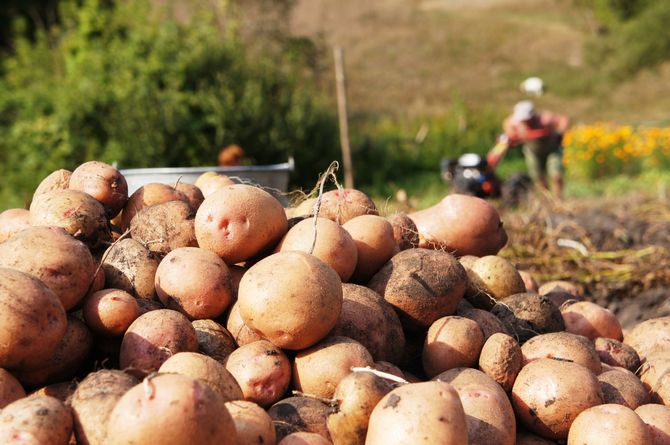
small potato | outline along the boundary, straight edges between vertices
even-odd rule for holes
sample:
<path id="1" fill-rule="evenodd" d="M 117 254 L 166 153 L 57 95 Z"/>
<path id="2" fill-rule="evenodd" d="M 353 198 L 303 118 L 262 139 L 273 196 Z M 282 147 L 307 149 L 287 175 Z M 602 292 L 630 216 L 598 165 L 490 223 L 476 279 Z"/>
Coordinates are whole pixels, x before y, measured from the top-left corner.
<path id="1" fill-rule="evenodd" d="M 104 207 L 108 217 L 112 217 L 118 214 L 124 207 L 128 198 L 128 186 L 125 178 L 118 169 L 111 165 L 98 161 L 88 161 L 78 166 L 71 174 L 69 184 L 70 189 L 82 191 L 90 195 L 101 203 Z"/>
<path id="2" fill-rule="evenodd" d="M 53 172 L 43 179 L 37 187 L 33 195 L 32 201 L 36 200 L 38 196 L 53 190 L 64 190 L 69 188 L 69 183 L 72 172 L 65 169 L 60 169 Z"/>
<path id="3" fill-rule="evenodd" d="M 526 292 L 526 288 L 522 278 L 515 266 L 505 258 L 495 255 L 488 255 L 479 258 L 473 262 L 468 271 L 468 276 L 471 282 L 471 286 L 466 293 L 466 298 L 476 307 L 490 310 L 495 304 L 496 300 L 501 300 L 511 295 Z"/>
<path id="4" fill-rule="evenodd" d="M 257 187 L 243 184 L 235 184 L 221 189 L 206 197 L 195 215 L 195 234 L 200 247 L 214 252 L 228 264 L 235 264 L 246 260 L 274 247 L 279 240 L 285 235 L 288 229 L 288 224 L 284 209 L 280 202 L 269 193 Z"/>
<path id="5" fill-rule="evenodd" d="M 651 445 L 670 445 L 670 407 L 657 404 L 644 404 L 635 409 L 635 413 L 646 423 L 650 431 L 651 441 Z"/>
<path id="6" fill-rule="evenodd" d="M 0 212 L 0 243 L 10 238 L 15 234 L 27 228 L 31 227 L 29 221 L 30 213 L 27 209 L 17 208 L 13 208 Z"/>
<path id="7" fill-rule="evenodd" d="M 578 363 L 592 371 L 596 375 L 600 374 L 602 368 L 599 357 L 592 343 L 582 336 L 565 332 L 557 332 L 538 335 L 530 339 L 520 347 L 523 355 L 524 365 L 534 360 L 546 358 L 550 358 Z"/>
<path id="8" fill-rule="evenodd" d="M 244 399 L 258 404 L 263 407 L 268 407 L 282 398 L 291 381 L 291 365 L 287 357 L 282 350 L 266 340 L 260 340 L 242 346 L 231 353 L 225 363 L 225 367 L 234 377 L 240 386 Z"/>
<path id="9" fill-rule="evenodd" d="M 610 403 L 622 405 L 634 410 L 639 406 L 650 403 L 650 398 L 649 394 L 638 377 L 628 370 L 617 368 L 604 372 L 596 376 L 601 384 L 601 388 L 603 395 L 603 403 Z"/>
<path id="10" fill-rule="evenodd" d="M 351 277 L 351 282 L 361 283 L 365 283 L 394 255 L 400 251 L 393 235 L 393 229 L 391 225 L 385 218 L 375 215 L 361 215 L 347 221 L 342 226 L 351 236 L 354 242 L 358 252 L 358 258 L 355 269 Z"/>
<path id="11" fill-rule="evenodd" d="M 88 327 L 96 334 L 109 337 L 122 336 L 135 319 L 140 316 L 140 309 L 136 299 L 131 294 L 119 289 L 104 289 L 93 294 L 85 300 L 83 307 L 83 317 Z"/>
<path id="12" fill-rule="evenodd" d="M 539 286 L 537 282 L 531 273 L 531 272 L 524 270 L 518 270 L 519 273 L 524 283 L 526 289 L 525 292 L 539 293 Z"/>
<path id="13" fill-rule="evenodd" d="M 215 321 L 207 319 L 195 320 L 191 323 L 195 329 L 200 353 L 207 355 L 224 364 L 228 356 L 238 347 L 232 334 L 225 328 Z"/>
<path id="14" fill-rule="evenodd" d="M 332 412 L 332 408 L 316 398 L 299 396 L 297 397 L 288 397 L 277 402 L 266 410 L 271 417 L 275 426 L 277 440 L 281 441 L 285 437 L 296 432 L 305 432 L 316 433 L 329 440 L 330 440 L 330 434 L 327 427 L 327 417 Z"/>
<path id="15" fill-rule="evenodd" d="M 232 179 L 225 175 L 213 171 L 209 171 L 202 174 L 197 178 L 194 185 L 200 189 L 205 198 L 222 188 L 228 186 L 236 184 Z"/>
<path id="16" fill-rule="evenodd" d="M 167 359 L 178 352 L 196 352 L 198 348 L 196 333 L 188 318 L 179 312 L 168 309 L 160 309 L 145 313 L 136 319 L 125 332 L 121 346 L 119 361 L 121 369 L 128 369 L 137 375 L 141 377 L 158 370 Z"/>
<path id="17" fill-rule="evenodd" d="M 185 194 L 168 185 L 159 183 L 150 183 L 142 186 L 130 195 L 123 209 L 119 223 L 121 229 L 125 230 L 129 228 L 132 220 L 138 212 L 148 207 L 155 205 L 177 200 L 188 203 L 188 199 Z"/>
<path id="18" fill-rule="evenodd" d="M 356 189 L 339 189 L 337 190 L 331 190 L 324 193 L 321 198 L 321 203 L 319 211 L 319 217 L 324 217 L 332 220 L 340 224 L 343 224 L 352 219 L 358 216 L 365 215 L 377 215 L 379 214 L 375 204 L 366 194 Z"/>
<path id="19" fill-rule="evenodd" d="M 356 341 L 346 337 L 334 337 L 330 336 L 315 345 L 298 353 L 294 360 L 292 374 L 293 387 L 305 393 L 325 398 L 330 398 L 341 380 L 352 372 L 350 368 L 372 366 L 374 362 L 373 358 L 364 346 Z"/>
<path id="20" fill-rule="evenodd" d="M 179 182 L 175 185 L 175 189 L 185 195 L 191 208 L 195 211 L 197 210 L 204 200 L 204 196 L 200 188 L 199 188 L 194 184 Z"/>
<path id="21" fill-rule="evenodd" d="M 567 445 L 580 445 L 584 444 L 595 445 L 651 445 L 650 431 L 640 417 L 630 408 L 615 404 L 604 404 L 599 406 L 590 407 L 582 412 L 574 419 L 567 438 Z"/>
<path id="22" fill-rule="evenodd" d="M 194 352 L 180 352 L 166 359 L 157 372 L 170 373 L 175 373 L 188 376 L 202 381 L 206 383 L 221 397 L 224 402 L 243 399 L 243 394 L 241 389 L 235 378 L 226 368 L 223 364 L 208 356 Z"/>
<path id="23" fill-rule="evenodd" d="M 632 347 L 621 342 L 610 338 L 604 338 L 600 337 L 595 339 L 595 348 L 600 358 L 601 362 L 613 366 L 623 367 L 634 373 L 640 368 L 641 362 L 637 353 Z"/>
<path id="24" fill-rule="evenodd" d="M 272 419 L 266 411 L 258 405 L 252 402 L 241 400 L 237 400 L 224 403 L 227 409 L 233 419 L 237 433 L 238 444 L 245 444 L 251 445 L 255 444 L 262 445 L 276 445 L 276 434 Z"/>
<path id="25" fill-rule="evenodd" d="M 245 324 L 240 314 L 238 301 L 236 301 L 229 309 L 226 318 L 226 329 L 230 332 L 238 346 L 243 346 L 254 341 L 263 340 L 264 338 L 259 332 L 255 331 Z"/>
<path id="26" fill-rule="evenodd" d="M 484 336 L 478 324 L 474 321 L 463 317 L 453 316 L 448 316 L 436 320 L 429 328 L 424 345 L 422 356 L 422 362 L 426 375 L 431 378 L 449 369 L 461 367 L 473 367 L 477 362 L 484 343 Z"/>
<path id="27" fill-rule="evenodd" d="M 551 292 L 566 292 L 572 295 L 573 298 L 581 300 L 583 293 L 582 289 L 578 284 L 565 280 L 554 280 L 543 283 L 539 288 L 537 292 L 541 295 L 545 295 Z"/>
<path id="28" fill-rule="evenodd" d="M 173 250 L 182 247 L 197 247 L 194 224 L 194 214 L 188 203 L 177 200 L 153 205 L 137 212 L 130 224 L 130 232 L 132 237 L 158 256 L 163 257 Z"/>
<path id="29" fill-rule="evenodd" d="M 411 218 L 402 212 L 398 212 L 386 218 L 391 224 L 393 228 L 394 239 L 398 245 L 399 250 L 405 250 L 411 248 L 417 248 L 419 244 L 419 234 L 416 225 Z"/>
<path id="30" fill-rule="evenodd" d="M 159 264 L 159 258 L 137 240 L 127 238 L 119 241 L 108 248 L 103 258 L 102 266 L 104 271 L 106 286 L 110 288 L 121 289 L 141 299 L 153 299 L 155 294 L 155 274 Z"/>
<path id="31" fill-rule="evenodd" d="M 71 436 L 73 423 L 71 411 L 64 403 L 55 398 L 47 396 L 34 396 L 20 399 L 6 406 L 0 413 L 0 443 L 7 444 L 24 443 L 44 445 L 67 445 Z"/>
<path id="32" fill-rule="evenodd" d="M 70 400 L 77 386 L 77 381 L 66 381 L 64 382 L 53 383 L 39 388 L 31 392 L 27 397 L 40 396 L 49 396 L 57 399 L 66 404 L 70 404 Z"/>
<path id="33" fill-rule="evenodd" d="M 10 403 L 26 396 L 26 393 L 23 387 L 20 383 L 11 373 L 0 367 L 0 410 Z"/>
<path id="34" fill-rule="evenodd" d="M 521 348 L 516 340 L 507 334 L 501 333 L 496 333 L 489 337 L 484 344 L 481 351 L 478 364 L 480 369 L 498 383 L 506 392 L 510 392 L 517 376 L 523 365 L 523 356 Z"/>
<path id="35" fill-rule="evenodd" d="M 500 318 L 510 334 L 521 344 L 536 335 L 552 332 L 564 331 L 565 325 L 559 308 L 547 298 L 538 294 L 526 293 L 521 293 L 509 296 L 494 306 L 490 311 L 495 315 Z"/>
<path id="36" fill-rule="evenodd" d="M 281 440 L 278 445 L 332 445 L 332 442 L 320 435 L 315 433 L 305 432 L 297 432 L 288 435 Z"/>
<path id="37" fill-rule="evenodd" d="M 181 312 L 191 319 L 205 319 L 218 317 L 232 302 L 231 275 L 225 262 L 215 254 L 207 250 L 195 247 L 183 247 L 175 249 L 168 253 L 158 266 L 155 277 L 155 283 L 156 291 L 160 300 L 167 308 L 176 310 Z"/>
<path id="38" fill-rule="evenodd" d="M 566 328 L 566 331 L 586 337 L 593 341 L 599 337 L 610 338 L 621 341 L 623 338 L 622 327 L 613 312 L 595 303 L 588 301 L 579 301 L 561 309 Z"/>

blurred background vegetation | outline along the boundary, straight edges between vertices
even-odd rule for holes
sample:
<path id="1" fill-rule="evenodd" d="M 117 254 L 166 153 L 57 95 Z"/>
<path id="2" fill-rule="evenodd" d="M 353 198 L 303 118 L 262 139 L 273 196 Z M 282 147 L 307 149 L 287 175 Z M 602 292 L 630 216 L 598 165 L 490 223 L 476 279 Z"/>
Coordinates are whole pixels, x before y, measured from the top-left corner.
<path id="1" fill-rule="evenodd" d="M 243 146 L 251 163 L 263 164 L 283 162 L 293 155 L 296 163 L 292 186 L 310 190 L 331 161 L 340 158 L 331 47 L 341 45 L 345 50 L 355 185 L 377 197 L 391 197 L 401 188 L 425 199 L 415 205 L 427 205 L 445 192 L 439 176 L 439 159 L 472 151 L 484 154 L 494 143 L 504 116 L 522 95 L 517 86 L 526 76 L 539 75 L 548 85 L 547 95 L 536 99 L 539 107 L 570 114 L 579 132 L 569 139 L 569 170 L 574 172 L 574 185 L 625 173 L 630 176 L 666 170 L 668 110 L 661 99 L 670 93 L 670 2 L 661 0 L 404 0 L 182 0 L 5 0 L 0 17 L 0 209 L 27 205 L 38 181 L 58 168 L 72 169 L 86 160 L 96 159 L 126 167 L 195 166 L 214 165 L 219 148 L 232 142 Z M 524 168 L 521 156 L 513 151 L 503 164 L 501 174 Z M 652 141 L 658 163 L 636 161 Z M 615 138 L 635 134 L 637 143 Z"/>

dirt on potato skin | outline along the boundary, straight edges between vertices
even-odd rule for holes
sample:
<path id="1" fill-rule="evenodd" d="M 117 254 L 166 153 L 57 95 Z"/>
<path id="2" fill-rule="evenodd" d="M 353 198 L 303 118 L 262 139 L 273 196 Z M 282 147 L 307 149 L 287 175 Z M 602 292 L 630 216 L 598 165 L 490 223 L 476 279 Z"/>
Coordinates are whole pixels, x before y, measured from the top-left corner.
<path id="1" fill-rule="evenodd" d="M 540 284 L 549 280 L 562 279 L 578 283 L 584 288 L 584 298 L 609 308 L 614 312 L 625 330 L 641 321 L 670 314 L 670 254 L 670 204 L 665 197 L 637 192 L 612 198 L 596 197 L 556 201 L 545 195 L 536 193 L 531 194 L 522 205 L 512 208 L 498 206 L 510 239 L 507 245 L 499 254 L 511 260 L 519 269 L 529 271 Z"/>

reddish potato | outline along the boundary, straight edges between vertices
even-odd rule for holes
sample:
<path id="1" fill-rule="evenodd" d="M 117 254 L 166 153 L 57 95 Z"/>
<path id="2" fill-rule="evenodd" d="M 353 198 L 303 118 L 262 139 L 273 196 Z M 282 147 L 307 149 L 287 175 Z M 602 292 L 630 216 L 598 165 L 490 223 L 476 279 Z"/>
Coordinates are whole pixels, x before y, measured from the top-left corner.
<path id="1" fill-rule="evenodd" d="M 258 405 L 252 402 L 241 400 L 226 402 L 225 406 L 234 420 L 239 445 L 245 444 L 276 445 L 276 434 L 272 419 L 266 411 Z"/>
<path id="2" fill-rule="evenodd" d="M 26 392 L 20 383 L 11 373 L 4 369 L 0 368 L 0 410 L 10 403 L 26 396 Z"/>
<path id="3" fill-rule="evenodd" d="M 651 445 L 670 445 L 670 407 L 656 404 L 647 404 L 638 407 L 635 412 L 647 425 L 650 431 L 651 441 Z"/>
<path id="4" fill-rule="evenodd" d="M 65 169 L 60 169 L 53 172 L 43 179 L 37 187 L 33 195 L 33 201 L 39 196 L 53 190 L 64 190 L 69 188 L 69 183 L 72 172 Z"/>
<path id="5" fill-rule="evenodd" d="M 601 337 L 595 339 L 595 347 L 602 363 L 614 366 L 622 367 L 632 372 L 637 372 L 641 364 L 640 358 L 637 353 L 632 347 L 614 339 Z"/>
<path id="6" fill-rule="evenodd" d="M 224 187 L 236 184 L 232 179 L 225 175 L 210 171 L 202 174 L 197 178 L 194 185 L 200 189 L 205 198 Z"/>
<path id="7" fill-rule="evenodd" d="M 84 302 L 83 311 L 83 317 L 88 327 L 95 333 L 99 335 L 112 337 L 117 336 L 122 336 L 131 324 L 140 314 L 140 308 L 135 298 L 125 291 L 118 289 L 105 289 L 94 293 Z"/>
<path id="8" fill-rule="evenodd" d="M 398 253 L 399 249 L 393 234 L 393 228 L 389 222 L 383 217 L 375 215 L 361 215 L 347 221 L 342 226 L 351 236 L 358 251 L 356 267 L 351 277 L 352 282 L 363 283 L 367 282 L 394 254 Z"/>
<path id="9" fill-rule="evenodd" d="M 619 341 L 623 339 L 622 327 L 613 312 L 595 303 L 587 301 L 579 301 L 562 308 L 561 310 L 567 331 L 575 334 L 582 335 L 593 341 L 599 337 L 611 338 Z"/>
<path id="10" fill-rule="evenodd" d="M 13 209 L 8 209 L 0 213 L 0 243 L 10 238 L 15 234 L 27 228 L 31 227 L 29 220 L 30 216 L 30 212 L 26 209 L 18 208 L 11 208 Z"/>
<path id="11" fill-rule="evenodd" d="M 135 191 L 128 199 L 123 209 L 119 223 L 123 230 L 128 229 L 133 218 L 138 212 L 148 207 L 159 204 L 177 200 L 189 203 L 187 196 L 183 193 L 168 185 L 159 183 L 150 183 L 142 186 Z"/>
<path id="12" fill-rule="evenodd" d="M 411 248 L 417 248 L 419 245 L 419 234 L 415 223 L 407 214 L 400 212 L 386 218 L 391 224 L 393 228 L 394 239 L 396 240 L 399 250 L 405 250 Z"/>
<path id="13" fill-rule="evenodd" d="M 524 365 L 531 361 L 546 358 L 550 358 L 578 363 L 592 371 L 596 375 L 600 374 L 601 370 L 601 365 L 599 357 L 593 345 L 589 340 L 582 336 L 566 332 L 554 332 L 535 336 L 521 346 L 521 350 L 523 354 Z"/>
<path id="14" fill-rule="evenodd" d="M 627 332 L 624 338 L 624 343 L 633 347 L 642 360 L 656 351 L 663 351 L 670 348 L 670 316 L 665 316 L 646 320 L 635 325 L 631 330 Z"/>
<path id="15" fill-rule="evenodd" d="M 650 398 L 649 394 L 638 377 L 630 371 L 619 368 L 613 368 L 612 370 L 603 372 L 597 376 L 598 379 L 601 384 L 601 388 L 603 395 L 603 402 L 623 405 L 634 410 L 639 406 L 650 403 Z"/>
<path id="16" fill-rule="evenodd" d="M 577 416 L 571 426 L 567 439 L 567 445 L 579 445 L 583 444 L 596 445 L 651 445 L 650 431 L 640 417 L 630 408 L 615 404 L 604 404 L 586 409 Z"/>
<path id="17" fill-rule="evenodd" d="M 507 334 L 501 333 L 496 333 L 489 337 L 484 344 L 481 351 L 478 364 L 480 369 L 498 383 L 506 392 L 510 392 L 514 382 L 523 365 L 523 356 L 521 348 L 516 340 Z"/>
<path id="18" fill-rule="evenodd" d="M 296 432 L 290 434 L 282 439 L 277 445 L 332 445 L 332 442 L 320 435 L 316 433 L 304 432 Z"/>
<path id="19" fill-rule="evenodd" d="M 72 433 L 72 416 L 70 408 L 58 399 L 47 396 L 35 396 L 20 399 L 6 406 L 0 413 L 0 443 L 7 444 L 23 443 L 45 445 L 67 445 Z"/>
<path id="20" fill-rule="evenodd" d="M 463 317 L 453 316 L 448 316 L 439 319 L 430 326 L 423 348 L 422 360 L 425 373 L 430 378 L 449 369 L 461 367 L 472 367 L 477 363 L 484 341 L 483 333 L 475 321 Z"/>
<path id="21" fill-rule="evenodd" d="M 71 174 L 69 184 L 69 189 L 78 190 L 87 193 L 97 200 L 102 203 L 106 210 L 108 217 L 112 217 L 118 214 L 124 207 L 128 198 L 128 186 L 125 178 L 118 169 L 111 165 L 98 161 L 89 161 L 78 166 Z"/>
<path id="22" fill-rule="evenodd" d="M 343 224 L 352 219 L 358 216 L 365 215 L 378 215 L 378 211 L 373 201 L 364 193 L 355 189 L 339 189 L 337 190 L 331 190 L 324 193 L 321 198 L 321 203 L 319 211 L 319 217 L 324 217 L 332 220 L 340 224 Z"/>

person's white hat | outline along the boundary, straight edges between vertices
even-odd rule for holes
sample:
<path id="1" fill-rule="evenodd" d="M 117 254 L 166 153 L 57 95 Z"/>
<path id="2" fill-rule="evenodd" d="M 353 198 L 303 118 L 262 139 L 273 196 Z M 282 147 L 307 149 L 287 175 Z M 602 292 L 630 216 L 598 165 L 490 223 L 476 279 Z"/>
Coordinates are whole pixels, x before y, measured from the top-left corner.
<path id="1" fill-rule="evenodd" d="M 520 121 L 518 122 L 526 121 L 532 118 L 535 114 L 535 108 L 533 102 L 527 100 L 521 101 L 515 104 L 512 117 L 516 121 Z"/>

